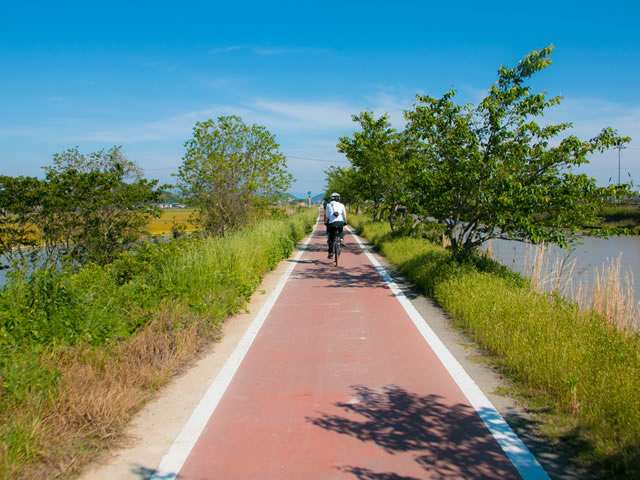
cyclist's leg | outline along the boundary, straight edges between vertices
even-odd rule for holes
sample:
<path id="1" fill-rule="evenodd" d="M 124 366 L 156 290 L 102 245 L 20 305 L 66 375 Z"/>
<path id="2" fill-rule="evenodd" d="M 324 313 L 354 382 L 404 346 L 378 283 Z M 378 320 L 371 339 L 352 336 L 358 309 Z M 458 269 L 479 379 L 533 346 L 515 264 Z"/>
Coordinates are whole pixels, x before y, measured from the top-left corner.
<path id="1" fill-rule="evenodd" d="M 338 236 L 341 245 L 344 245 L 344 225 L 342 222 L 338 222 L 341 224 L 338 227 L 338 232 L 339 238 Z"/>
<path id="2" fill-rule="evenodd" d="M 333 243 L 335 236 L 337 232 L 335 227 L 331 222 L 328 226 L 329 239 L 328 240 L 328 256 L 330 259 L 333 255 Z"/>

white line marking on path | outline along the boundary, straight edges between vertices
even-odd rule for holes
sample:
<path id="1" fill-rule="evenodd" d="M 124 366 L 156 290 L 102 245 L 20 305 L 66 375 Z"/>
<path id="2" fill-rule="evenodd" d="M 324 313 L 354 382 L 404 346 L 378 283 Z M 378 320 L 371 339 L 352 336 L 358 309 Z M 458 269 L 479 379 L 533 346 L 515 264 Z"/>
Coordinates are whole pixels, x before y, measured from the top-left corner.
<path id="1" fill-rule="evenodd" d="M 304 243 L 298 247 L 298 251 L 268 299 L 252 322 L 236 347 L 216 377 L 211 384 L 200 402 L 167 453 L 163 458 L 158 468 L 150 480 L 171 480 L 176 479 L 179 472 L 230 383 L 289 278 L 292 272 L 315 232 L 315 225 L 314 230 L 308 235 Z"/>
<path id="2" fill-rule="evenodd" d="M 477 385 L 465 371 L 461 365 L 450 352 L 382 266 L 373 256 L 359 237 L 349 228 L 353 236 L 403 307 L 419 331 L 462 391 L 521 476 L 525 480 L 548 480 L 549 478 L 545 471 L 518 436 L 514 433 L 508 424 Z"/>

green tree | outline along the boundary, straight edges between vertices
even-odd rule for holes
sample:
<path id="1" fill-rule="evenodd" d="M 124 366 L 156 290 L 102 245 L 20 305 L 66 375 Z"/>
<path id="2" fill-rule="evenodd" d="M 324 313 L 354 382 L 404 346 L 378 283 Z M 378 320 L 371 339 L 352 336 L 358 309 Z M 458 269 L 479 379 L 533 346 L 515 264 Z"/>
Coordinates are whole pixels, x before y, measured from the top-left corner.
<path id="1" fill-rule="evenodd" d="M 159 210 L 155 205 L 160 196 L 156 180 L 150 181 L 142 178 L 140 169 L 132 162 L 126 159 L 118 147 L 84 155 L 75 147 L 53 157 L 53 166 L 45 168 L 45 179 L 0 176 L 0 254 L 11 263 L 18 259 L 27 260 L 34 266 L 54 264 L 70 258 L 79 263 L 93 262 L 104 264 L 111 262 L 121 252 L 137 241 L 143 236 L 150 217 L 159 215 Z M 30 258 L 24 258 L 27 251 Z"/>
<path id="2" fill-rule="evenodd" d="M 6 268 L 17 260 L 27 260 L 28 256 L 38 244 L 39 238 L 36 221 L 38 207 L 42 204 L 43 191 L 43 184 L 39 179 L 31 177 L 20 177 L 0 176 L 0 257 L 5 259 L 6 265 L 0 265 L 0 268 Z"/>
<path id="3" fill-rule="evenodd" d="M 371 111 L 364 111 L 357 115 L 352 116 L 353 121 L 360 124 L 361 131 L 354 133 L 352 137 L 346 136 L 340 138 L 337 147 L 340 152 L 345 154 L 355 170 L 355 176 L 362 195 L 373 202 L 374 208 L 373 216 L 375 221 L 385 206 L 389 212 L 389 219 L 392 229 L 394 228 L 393 220 L 396 209 L 403 202 L 406 191 L 406 181 L 404 163 L 404 143 L 402 139 L 391 126 L 388 115 L 383 115 L 376 119 Z"/>
<path id="4" fill-rule="evenodd" d="M 133 162 L 127 159 L 122 150 L 122 146 L 114 146 L 105 151 L 105 149 L 87 154 L 80 152 L 77 146 L 60 153 L 55 153 L 52 159 L 53 167 L 42 167 L 47 172 L 61 172 L 73 170 L 79 173 L 87 173 L 99 171 L 107 171 L 114 168 L 118 165 L 122 171 L 121 178 L 124 180 L 136 180 L 143 177 L 143 172 L 141 168 Z"/>
<path id="5" fill-rule="evenodd" d="M 514 68 L 501 67 L 497 81 L 479 105 L 459 105 L 454 102 L 455 91 L 448 92 L 440 99 L 418 95 L 418 101 L 413 110 L 406 113 L 407 132 L 413 139 L 410 189 L 414 208 L 445 223 L 454 255 L 466 255 L 491 238 L 526 240 L 533 242 L 551 241 L 563 246 L 574 241 L 582 225 L 596 216 L 598 207 L 606 197 L 614 195 L 612 188 L 597 188 L 594 179 L 573 172 L 573 168 L 588 162 L 587 155 L 630 140 L 620 137 L 609 127 L 594 138 L 583 142 L 572 135 L 552 143 L 554 138 L 571 127 L 570 123 L 542 126 L 534 121 L 548 108 L 560 102 L 560 97 L 547 99 L 544 93 L 534 94 L 525 83 L 531 76 L 549 65 L 552 46 L 529 54 Z"/>
<path id="6" fill-rule="evenodd" d="M 338 167 L 332 166 L 325 171 L 327 186 L 327 191 L 325 192 L 324 201 L 329 202 L 331 193 L 336 192 L 341 195 L 341 202 L 347 205 L 351 205 L 355 204 L 357 208 L 365 199 L 362 195 L 362 189 L 360 185 L 360 179 L 357 173 L 353 167 Z"/>
<path id="7" fill-rule="evenodd" d="M 291 183 L 292 177 L 288 172 L 284 155 L 279 152 L 275 137 L 264 127 L 255 125 L 247 126 L 238 116 L 227 116 L 203 122 L 197 122 L 193 130 L 193 138 L 185 142 L 186 152 L 178 174 L 178 185 L 186 201 L 198 209 L 200 222 L 204 230 L 211 234 L 221 235 L 244 224 L 265 207 L 280 198 L 284 198 L 284 193 Z"/>
<path id="8" fill-rule="evenodd" d="M 45 180 L 46 189 L 42 205 L 37 216 L 38 225 L 43 235 L 44 249 L 48 263 L 68 256 L 81 263 L 94 262 L 100 264 L 109 263 L 143 236 L 149 219 L 161 213 L 155 204 L 161 199 L 157 180 L 149 180 L 139 177 L 132 180 L 130 165 L 119 162 L 119 149 L 99 152 L 110 157 L 92 156 L 103 161 L 78 171 L 74 162 L 56 164 L 55 168 L 47 168 Z"/>

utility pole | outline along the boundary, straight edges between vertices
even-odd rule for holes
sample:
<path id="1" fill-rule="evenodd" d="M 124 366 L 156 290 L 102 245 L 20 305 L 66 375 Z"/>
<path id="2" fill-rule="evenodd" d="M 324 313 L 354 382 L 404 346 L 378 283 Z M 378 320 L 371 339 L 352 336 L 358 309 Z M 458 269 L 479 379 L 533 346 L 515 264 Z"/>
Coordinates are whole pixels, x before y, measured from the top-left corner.
<path id="1" fill-rule="evenodd" d="M 620 184 L 620 178 L 621 158 L 621 150 L 625 148 L 627 148 L 620 144 L 619 144 L 612 148 L 618 149 L 618 180 L 617 185 L 619 190 Z M 617 205 L 618 201 L 617 195 L 618 195 L 617 191 L 616 190 L 615 204 L 616 203 Z"/>
<path id="2" fill-rule="evenodd" d="M 621 150 L 626 148 L 627 147 L 620 145 L 618 145 L 613 148 L 618 149 L 618 188 L 620 185 L 620 177 L 621 157 Z"/>

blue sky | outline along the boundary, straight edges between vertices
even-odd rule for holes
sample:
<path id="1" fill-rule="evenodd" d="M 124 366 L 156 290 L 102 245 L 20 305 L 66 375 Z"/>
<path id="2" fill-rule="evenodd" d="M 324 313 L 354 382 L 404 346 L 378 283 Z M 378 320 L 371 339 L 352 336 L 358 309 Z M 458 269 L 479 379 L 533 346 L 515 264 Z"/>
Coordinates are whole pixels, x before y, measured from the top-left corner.
<path id="1" fill-rule="evenodd" d="M 0 17 L 0 174 L 40 176 L 53 155 L 77 144 L 84 153 L 121 144 L 127 156 L 142 167 L 148 177 L 172 183 L 195 122 L 236 113 L 247 123 L 263 125 L 276 136 L 296 181 L 290 191 L 299 194 L 323 192 L 326 167 L 347 164 L 335 148 L 338 138 L 355 130 L 350 115 L 369 108 L 378 115 L 389 113 L 395 128 L 403 128 L 403 111 L 412 107 L 417 92 L 438 97 L 454 86 L 459 101 L 477 103 L 495 80 L 499 65 L 513 66 L 531 50 L 554 44 L 553 65 L 533 78 L 533 89 L 564 96 L 563 104 L 549 111 L 544 122 L 573 121 L 572 133 L 586 140 L 608 125 L 635 139 L 621 155 L 622 177 L 640 181 L 640 39 L 637 33 L 640 13 L 637 2 L 603 2 L 380 2 L 376 1 L 310 2 L 79 2 L 4 2 Z M 603 185 L 618 178 L 618 151 L 611 151 L 593 158 L 583 170 Z"/>

